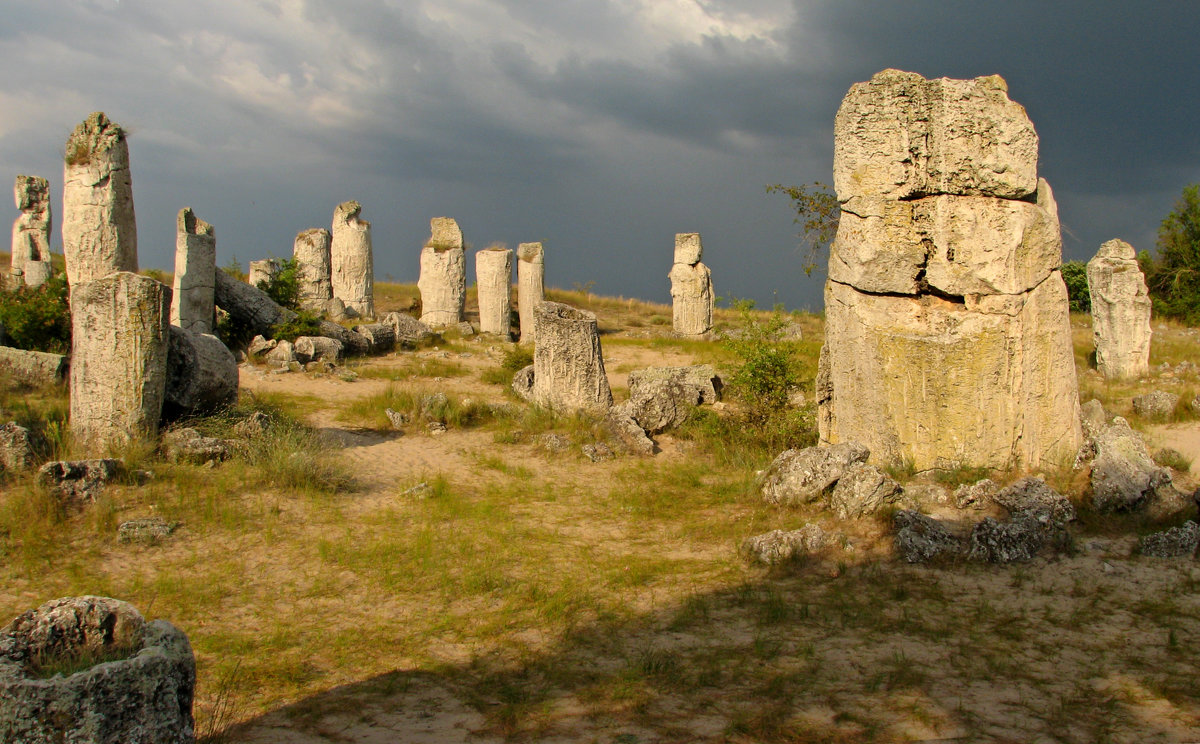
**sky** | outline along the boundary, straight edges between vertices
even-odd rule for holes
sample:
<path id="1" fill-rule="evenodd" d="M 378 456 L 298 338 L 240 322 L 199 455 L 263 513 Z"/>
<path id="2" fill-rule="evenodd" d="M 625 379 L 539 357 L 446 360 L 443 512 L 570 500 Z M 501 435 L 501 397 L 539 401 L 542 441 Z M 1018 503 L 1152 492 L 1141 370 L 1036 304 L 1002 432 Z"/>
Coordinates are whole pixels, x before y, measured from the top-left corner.
<path id="1" fill-rule="evenodd" d="M 1158 226 L 1187 186 L 1200 178 L 1200 2 L 872 0 L 0 0 L 0 180 L 26 174 L 48 177 L 55 197 L 55 251 L 60 249 L 62 162 L 65 138 L 92 111 L 101 110 L 128 130 L 141 266 L 172 269 L 177 211 L 187 205 L 216 228 L 219 264 L 290 254 L 296 232 L 329 225 L 337 203 L 356 198 L 372 226 L 377 280 L 415 282 L 431 217 L 454 216 L 473 248 L 543 241 L 548 285 L 667 302 L 674 234 L 699 231 L 718 296 L 820 311 L 823 271 L 806 276 L 789 201 L 765 185 L 831 182 L 834 115 L 849 86 L 889 67 L 955 79 L 1000 73 L 1040 134 L 1039 172 L 1054 188 L 1064 228 L 1064 258 L 1085 260 L 1114 236 L 1152 250 Z"/>

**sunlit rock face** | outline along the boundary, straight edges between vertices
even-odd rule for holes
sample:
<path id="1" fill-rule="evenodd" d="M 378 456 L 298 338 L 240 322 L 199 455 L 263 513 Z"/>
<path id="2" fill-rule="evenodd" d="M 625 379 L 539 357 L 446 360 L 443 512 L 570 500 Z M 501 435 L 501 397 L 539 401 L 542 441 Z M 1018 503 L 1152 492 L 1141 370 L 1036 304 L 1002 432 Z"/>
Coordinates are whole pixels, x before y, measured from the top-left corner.
<path id="1" fill-rule="evenodd" d="M 1097 368 L 1108 379 L 1127 379 L 1145 376 L 1149 373 L 1149 355 L 1152 332 L 1150 323 L 1151 303 L 1147 286 L 1133 247 L 1122 240 L 1112 240 L 1103 244 L 1086 268 L 1090 293 Z"/>

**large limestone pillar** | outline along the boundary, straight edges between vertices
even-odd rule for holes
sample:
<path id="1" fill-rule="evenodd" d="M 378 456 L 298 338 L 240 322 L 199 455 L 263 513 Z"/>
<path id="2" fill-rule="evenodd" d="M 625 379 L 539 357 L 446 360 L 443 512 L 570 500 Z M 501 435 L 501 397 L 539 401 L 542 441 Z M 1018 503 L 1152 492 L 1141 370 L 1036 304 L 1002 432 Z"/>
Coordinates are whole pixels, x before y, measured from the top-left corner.
<path id="1" fill-rule="evenodd" d="M 349 201 L 338 205 L 334 213 L 330 252 L 331 286 L 333 295 L 364 317 L 374 317 L 373 290 L 373 256 L 370 223 L 360 218 L 362 206 L 356 201 Z"/>
<path id="2" fill-rule="evenodd" d="M 212 225 L 196 217 L 190 206 L 180 210 L 177 219 L 177 235 L 171 316 L 171 324 L 198 333 L 211 333 L 213 329 L 216 262 L 215 234 Z"/>
<path id="3" fill-rule="evenodd" d="M 1130 379 L 1148 375 L 1151 337 L 1151 304 L 1146 283 L 1133 247 L 1122 240 L 1110 240 L 1102 245 L 1094 258 L 1087 264 L 1097 368 L 1108 379 Z"/>
<path id="4" fill-rule="evenodd" d="M 49 277 L 51 272 L 49 239 L 52 227 L 52 216 L 48 181 L 43 177 L 19 175 L 15 179 L 14 195 L 16 206 L 22 212 L 13 225 L 11 253 L 11 274 L 17 281 L 31 287 L 41 286 Z"/>
<path id="5" fill-rule="evenodd" d="M 455 325 L 462 321 L 465 298 L 465 261 L 463 237 L 459 226 L 453 218 L 439 217 L 431 219 L 431 236 L 421 252 L 418 288 L 421 296 L 422 308 L 421 322 L 433 328 Z"/>
<path id="6" fill-rule="evenodd" d="M 601 411 L 611 407 L 613 399 L 604 367 L 596 316 L 592 313 L 559 303 L 542 301 L 534 309 L 535 328 L 534 377 L 530 399 L 537 404 L 563 412 L 578 410 Z"/>
<path id="7" fill-rule="evenodd" d="M 697 232 L 676 234 L 673 266 L 669 274 L 673 309 L 673 328 L 676 334 L 687 336 L 700 336 L 712 331 L 714 300 L 710 269 L 701 262 L 702 252 L 701 238 Z"/>
<path id="8" fill-rule="evenodd" d="M 136 228 L 126 133 L 100 111 L 92 114 L 73 131 L 66 144 L 63 195 L 63 247 L 69 285 L 82 284 L 118 271 L 136 272 L 138 268 Z"/>
<path id="9" fill-rule="evenodd" d="M 137 438 L 156 435 L 165 396 L 171 290 L 155 280 L 129 272 L 116 272 L 90 282 L 71 285 L 72 345 L 70 373 L 70 429 L 74 441 L 92 456 L 100 456 Z"/>
<path id="10" fill-rule="evenodd" d="M 312 310 L 322 310 L 333 296 L 331 281 L 331 234 L 327 230 L 315 228 L 298 233 L 294 242 L 293 257 L 297 267 L 299 290 L 299 300 L 302 307 Z"/>
<path id="11" fill-rule="evenodd" d="M 507 336 L 511 333 L 512 251 L 501 246 L 493 246 L 476 253 L 476 270 L 480 327 L 480 332 Z"/>
<path id="12" fill-rule="evenodd" d="M 834 176 L 842 213 L 830 258 L 826 293 L 826 339 L 817 376 L 818 426 L 823 444 L 855 441 L 867 445 L 876 464 L 910 464 L 918 470 L 975 466 L 1005 469 L 1063 465 L 1072 461 L 1082 441 L 1065 283 L 1060 276 L 1061 240 L 1056 206 L 1050 187 L 1036 176 L 1037 136 L 1022 107 L 1008 99 L 1005 81 L 996 76 L 967 80 L 927 80 L 913 73 L 887 70 L 851 88 L 836 117 Z"/>
<path id="13" fill-rule="evenodd" d="M 530 343 L 534 341 L 534 307 L 544 300 L 544 252 L 541 242 L 519 243 L 517 254 L 518 294 L 518 307 L 520 327 L 520 343 Z"/>

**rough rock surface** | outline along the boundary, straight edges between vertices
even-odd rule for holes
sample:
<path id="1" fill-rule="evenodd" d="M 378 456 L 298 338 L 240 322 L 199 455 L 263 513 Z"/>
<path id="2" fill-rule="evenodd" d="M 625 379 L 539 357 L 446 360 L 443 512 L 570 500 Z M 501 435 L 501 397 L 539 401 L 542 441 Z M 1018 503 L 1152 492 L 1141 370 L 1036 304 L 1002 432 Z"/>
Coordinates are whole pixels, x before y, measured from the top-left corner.
<path id="1" fill-rule="evenodd" d="M 293 342 L 282 340 L 277 342 L 264 356 L 265 360 L 269 363 L 277 366 L 281 365 L 285 366 L 291 362 L 298 361 L 295 351 Z"/>
<path id="2" fill-rule="evenodd" d="M 115 459 L 95 459 L 76 461 L 54 461 L 43 464 L 36 473 L 36 480 L 57 496 L 65 503 L 75 506 L 94 501 L 107 482 L 120 474 L 124 469 L 123 461 Z"/>
<path id="3" fill-rule="evenodd" d="M 17 349 L 6 346 L 0 346 L 0 372 L 18 382 L 30 386 L 37 387 L 59 383 L 66 379 L 69 367 L 67 357 L 63 355 Z"/>
<path id="4" fill-rule="evenodd" d="M 453 219 L 443 217 L 431 219 L 431 237 L 421 251 L 418 285 L 422 304 L 421 322 L 433 328 L 452 326 L 462 321 L 466 290 L 465 277 L 465 257 L 461 230 Z"/>
<path id="5" fill-rule="evenodd" d="M 168 522 L 160 517 L 152 517 L 128 520 L 121 523 L 118 528 L 118 543 L 135 543 L 154 544 L 160 542 L 168 537 L 180 526 L 180 522 Z"/>
<path id="6" fill-rule="evenodd" d="M 332 233 L 330 250 L 331 284 L 333 295 L 342 300 L 348 308 L 352 308 L 363 317 L 374 317 L 373 282 L 373 255 L 370 223 L 360 218 L 362 206 L 356 200 L 338 204 L 333 216 Z"/>
<path id="7" fill-rule="evenodd" d="M 213 329 L 215 299 L 216 249 L 215 233 L 212 226 L 195 216 L 191 208 L 185 207 L 177 215 L 177 232 L 171 315 L 171 324 L 198 333 L 211 333 Z"/>
<path id="8" fill-rule="evenodd" d="M 532 397 L 535 367 L 531 364 L 517 371 L 514 375 L 511 387 L 514 393 L 523 400 L 530 401 Z"/>
<path id="9" fill-rule="evenodd" d="M 1200 525 L 1188 519 L 1183 525 L 1144 536 L 1139 541 L 1139 552 L 1143 555 L 1162 558 L 1184 557 L 1194 555 L 1200 543 Z"/>
<path id="10" fill-rule="evenodd" d="M 141 436 L 156 436 L 166 390 L 171 289 L 153 279 L 128 272 L 116 272 L 102 278 L 71 286 L 72 346 L 70 377 L 70 430 L 75 443 L 92 454 L 103 454 L 109 447 L 122 445 Z"/>
<path id="11" fill-rule="evenodd" d="M 1150 321 L 1151 303 L 1146 283 L 1133 246 L 1121 240 L 1110 240 L 1102 245 L 1096 255 L 1087 263 L 1087 277 L 1091 300 L 1091 311 L 1097 368 L 1106 379 L 1129 379 L 1149 375 L 1149 356 L 1152 332 Z"/>
<path id="12" fill-rule="evenodd" d="M 671 288 L 673 315 L 673 329 L 675 333 L 685 336 L 698 336 L 711 332 L 713 325 L 714 294 L 711 277 L 711 270 L 703 263 L 690 264 L 675 263 L 669 273 Z"/>
<path id="13" fill-rule="evenodd" d="M 313 228 L 298 233 L 294 241 L 293 250 L 293 258 L 297 266 L 298 294 L 300 305 L 305 308 L 316 311 L 324 311 L 328 309 L 326 305 L 333 297 L 331 278 L 331 234 L 327 229 Z"/>
<path id="14" fill-rule="evenodd" d="M 476 273 L 478 297 L 480 332 L 489 334 L 502 335 L 507 339 L 511 332 L 512 268 L 513 252 L 509 249 L 501 247 L 490 247 L 476 253 Z"/>
<path id="15" fill-rule="evenodd" d="M 1024 515 L 1032 516 L 1044 529 L 1063 530 L 1076 516 L 1074 507 L 1065 496 L 1057 492 L 1043 481 L 1034 477 L 1025 477 L 1000 490 L 992 497 L 994 502 L 1006 509 L 1013 518 Z"/>
<path id="16" fill-rule="evenodd" d="M 419 320 L 405 313 L 392 312 L 384 317 L 384 322 L 391 324 L 395 331 L 396 344 L 410 348 L 414 348 L 432 339 L 434 334 L 430 328 Z"/>
<path id="17" fill-rule="evenodd" d="M 610 407 L 613 401 L 610 387 L 605 371 L 596 317 L 593 313 L 555 302 L 542 302 L 535 309 L 535 328 L 534 375 L 531 396 L 534 403 L 562 412 L 581 410 L 602 411 Z"/>
<path id="18" fill-rule="evenodd" d="M 826 546 L 827 538 L 823 530 L 816 524 L 808 524 L 797 530 L 791 531 L 775 530 L 748 538 L 741 544 L 739 552 L 750 560 L 767 565 L 776 565 L 793 559 L 798 556 L 814 553 Z"/>
<path id="19" fill-rule="evenodd" d="M 342 362 L 344 351 L 343 345 L 335 339 L 323 337 L 303 336 L 294 339 L 293 348 L 296 360 L 303 364 L 313 361 L 326 361 L 336 364 Z"/>
<path id="20" fill-rule="evenodd" d="M 237 281 L 222 270 L 216 273 L 216 289 L 215 296 L 217 305 L 246 325 L 255 333 L 265 335 L 269 333 L 272 326 L 295 319 L 297 314 L 277 304 L 263 291 L 244 282 Z M 368 344 L 366 340 L 349 329 L 330 321 L 321 321 L 319 329 L 322 336 L 340 341 L 346 353 L 358 355 L 368 353 Z"/>
<path id="21" fill-rule="evenodd" d="M 766 501 L 775 504 L 796 504 L 809 503 L 816 500 L 838 481 L 853 464 L 866 462 L 870 454 L 869 449 L 861 444 L 851 442 L 825 447 L 811 447 L 800 450 L 790 449 L 778 455 L 758 479 L 758 486 Z"/>
<path id="22" fill-rule="evenodd" d="M 1091 445 L 1094 450 L 1090 476 L 1092 503 L 1098 511 L 1128 510 L 1138 508 L 1151 498 L 1157 490 L 1170 484 L 1170 471 L 1154 463 L 1144 442 L 1122 417 L 1117 417 L 1096 436 Z"/>
<path id="23" fill-rule="evenodd" d="M 385 320 L 385 322 L 355 326 L 352 331 L 365 339 L 369 348 L 369 353 L 376 354 L 381 354 L 389 352 L 395 348 L 397 335 L 395 326 Z"/>
<path id="24" fill-rule="evenodd" d="M 521 334 L 520 343 L 534 343 L 533 329 L 534 323 L 533 319 L 534 307 L 544 300 L 544 250 L 541 242 L 519 243 L 517 254 L 518 296 L 518 309 Z"/>
<path id="25" fill-rule="evenodd" d="M 641 386 L 660 380 L 669 380 L 695 390 L 699 398 L 700 404 L 712 404 L 720 401 L 723 382 L 712 365 L 703 364 L 680 367 L 650 367 L 630 372 L 628 380 L 631 398 Z"/>
<path id="26" fill-rule="evenodd" d="M 0 472 L 7 472 L 11 473 L 20 472 L 32 468 L 35 462 L 35 458 L 32 441 L 29 430 L 13 422 L 0 425 Z"/>
<path id="27" fill-rule="evenodd" d="M 896 502 L 900 498 L 902 490 L 899 484 L 885 473 L 874 466 L 859 462 L 850 465 L 838 479 L 830 497 L 830 504 L 836 515 L 841 519 L 853 519 L 876 513 L 887 504 Z"/>
<path id="28" fill-rule="evenodd" d="M 998 486 L 993 480 L 985 478 L 971 484 L 963 484 L 954 491 L 953 497 L 955 506 L 959 509 L 971 508 L 976 509 L 984 508 L 992 499 L 998 491 Z"/>
<path id="29" fill-rule="evenodd" d="M 644 429 L 629 415 L 618 407 L 613 407 L 607 412 L 604 419 L 605 428 L 616 445 L 625 453 L 640 456 L 650 456 L 654 454 L 655 447 L 654 443 L 647 435 Z"/>
<path id="30" fill-rule="evenodd" d="M 649 434 L 656 434 L 683 424 L 700 401 L 699 393 L 694 387 L 686 386 L 673 379 L 659 379 L 640 382 L 636 387 L 631 387 L 629 399 L 619 407 L 629 415 Z"/>
<path id="31" fill-rule="evenodd" d="M 48 179 L 35 176 L 17 175 L 14 186 L 14 198 L 16 206 L 21 213 L 13 225 L 11 251 L 11 273 L 27 286 L 36 287 L 44 283 L 51 274 L 50 239 L 52 224 L 52 215 Z"/>
<path id="32" fill-rule="evenodd" d="M 1104 408 L 1101 402 L 1096 399 L 1092 399 L 1081 405 L 1081 425 L 1083 433 L 1086 439 L 1093 439 L 1108 423 L 1112 417 Z"/>
<path id="33" fill-rule="evenodd" d="M 236 357 L 215 335 L 190 331 L 173 325 L 169 332 L 163 412 L 165 420 L 206 413 L 237 403 L 239 378 Z"/>
<path id="34" fill-rule="evenodd" d="M 1178 394 L 1160 390 L 1156 390 L 1132 399 L 1132 406 L 1135 413 L 1145 418 L 1155 420 L 1165 420 L 1172 416 L 1180 399 Z"/>
<path id="35" fill-rule="evenodd" d="M 183 462 L 197 464 L 203 464 L 210 461 L 220 462 L 228 458 L 230 454 L 229 447 L 225 441 L 218 438 L 204 436 L 195 428 L 181 428 L 166 432 L 162 439 L 162 448 L 165 455 L 171 462 Z"/>
<path id="36" fill-rule="evenodd" d="M 701 261 L 703 251 L 700 233 L 678 233 L 675 237 L 673 264 L 695 265 Z"/>
<path id="37" fill-rule="evenodd" d="M 63 248 L 69 285 L 74 286 L 102 278 L 118 271 L 137 272 L 138 264 L 136 226 L 126 132 L 100 112 L 95 112 L 76 128 L 66 142 L 63 193 Z"/>
<path id="38" fill-rule="evenodd" d="M 894 515 L 893 522 L 896 531 L 894 544 L 897 552 L 907 563 L 924 563 L 941 558 L 952 557 L 961 553 L 963 549 L 961 541 L 948 530 L 941 522 L 915 511 L 901 510 Z"/>
<path id="39" fill-rule="evenodd" d="M 0 632 L 0 741 L 27 744 L 59 744 L 70 742 L 101 744 L 191 744 L 194 740 L 192 709 L 195 683 L 195 661 L 186 635 L 162 619 L 147 623 L 131 604 L 104 597 L 84 596 L 54 600 L 16 618 Z M 84 654 L 114 655 L 116 660 L 99 663 L 68 676 L 58 675 L 41 680 L 36 673 L 40 659 L 69 661 Z"/>
<path id="40" fill-rule="evenodd" d="M 1033 559 L 1046 542 L 1046 534 L 1042 524 L 1032 514 L 1023 514 L 1008 522 L 1000 522 L 988 516 L 972 528 L 968 557 L 972 560 L 1001 564 L 1016 562 L 1026 562 Z"/>

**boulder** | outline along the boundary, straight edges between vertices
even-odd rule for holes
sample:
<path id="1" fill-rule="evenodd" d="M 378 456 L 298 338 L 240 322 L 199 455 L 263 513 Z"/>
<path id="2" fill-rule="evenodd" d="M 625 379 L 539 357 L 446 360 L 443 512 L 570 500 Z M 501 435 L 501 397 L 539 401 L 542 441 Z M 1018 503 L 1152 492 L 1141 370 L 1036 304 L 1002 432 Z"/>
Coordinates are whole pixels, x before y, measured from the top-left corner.
<path id="1" fill-rule="evenodd" d="M 683 424 L 700 401 L 700 395 L 697 388 L 685 385 L 673 379 L 655 379 L 641 381 L 631 388 L 629 400 L 621 406 L 648 434 L 656 434 Z"/>
<path id="2" fill-rule="evenodd" d="M 630 416 L 617 407 L 608 410 L 603 421 L 604 427 L 614 442 L 624 453 L 641 456 L 650 456 L 654 454 L 655 446 L 653 442 L 646 434 L 644 429 Z"/>
<path id="3" fill-rule="evenodd" d="M 1092 505 L 1099 511 L 1131 510 L 1144 505 L 1158 489 L 1171 485 L 1170 471 L 1154 463 L 1144 442 L 1129 426 L 1125 419 L 1117 416 L 1092 442 L 1094 457 L 1091 464 L 1090 482 Z"/>
<path id="4" fill-rule="evenodd" d="M 172 325 L 169 330 L 169 340 L 167 360 L 167 379 L 163 405 L 163 418 L 170 420 L 207 413 L 236 404 L 238 397 L 239 376 L 237 362 L 233 354 L 216 336 L 187 330 Z"/>
<path id="5" fill-rule="evenodd" d="M 321 336 L 302 336 L 297 338 L 293 344 L 294 353 L 297 361 L 303 364 L 313 361 L 325 361 L 337 364 L 343 360 L 343 345 L 338 340 Z"/>
<path id="6" fill-rule="evenodd" d="M 973 528 L 970 537 L 968 557 L 972 560 L 1001 564 L 1016 562 L 1026 562 L 1033 559 L 1046 542 L 1045 526 L 1032 514 L 1024 513 L 1008 522 L 1000 522 L 987 516 Z"/>
<path id="7" fill-rule="evenodd" d="M 631 399 L 643 386 L 662 380 L 668 380 L 695 390 L 699 397 L 700 404 L 712 404 L 720 401 L 723 382 L 712 365 L 704 364 L 681 367 L 652 367 L 630 372 L 628 377 Z"/>
<path id="8" fill-rule="evenodd" d="M 29 430 L 13 422 L 0 425 L 0 472 L 14 473 L 31 469 L 35 463 L 35 455 Z"/>
<path id="9" fill-rule="evenodd" d="M 395 332 L 396 344 L 408 348 L 415 348 L 432 340 L 434 335 L 431 329 L 425 324 L 409 315 L 402 313 L 395 312 L 387 314 L 382 321 L 391 324 Z"/>
<path id="10" fill-rule="evenodd" d="M 514 393 L 523 400 L 529 401 L 532 400 L 534 376 L 535 372 L 534 365 L 531 364 L 517 371 L 514 375 L 511 387 Z"/>
<path id="11" fill-rule="evenodd" d="M 818 552 L 827 544 L 827 538 L 824 532 L 818 525 L 808 524 L 799 529 L 791 531 L 773 530 L 767 533 L 750 537 L 743 541 L 738 551 L 749 560 L 768 565 L 777 565 L 791 560 L 797 557 Z"/>
<path id="12" fill-rule="evenodd" d="M 837 481 L 830 498 L 830 504 L 839 519 L 854 519 L 873 514 L 888 504 L 894 503 L 901 497 L 902 489 L 897 482 L 876 467 L 859 462 L 849 466 Z"/>
<path id="13" fill-rule="evenodd" d="M 373 354 L 383 354 L 392 351 L 396 345 L 396 328 L 386 321 L 381 323 L 354 326 L 353 332 L 364 338 L 368 344 L 369 352 Z"/>
<path id="14" fill-rule="evenodd" d="M 272 339 L 268 339 L 261 335 L 256 335 L 251 341 L 246 350 L 246 355 L 251 358 L 263 356 L 278 346 L 278 341 Z"/>
<path id="15" fill-rule="evenodd" d="M 1087 273 L 1097 368 L 1105 378 L 1115 380 L 1139 378 L 1149 375 L 1149 356 L 1152 332 L 1151 325 L 1151 300 L 1135 249 L 1122 240 L 1110 240 L 1102 245 L 1096 255 L 1087 263 Z"/>
<path id="16" fill-rule="evenodd" d="M 1063 530 L 1076 516 L 1075 508 L 1067 498 L 1053 489 L 1040 479 L 1032 477 L 1025 477 L 998 491 L 993 497 L 994 502 L 1006 509 L 1013 518 L 1027 515 L 1031 517 L 1046 529 Z"/>
<path id="17" fill-rule="evenodd" d="M 1139 551 L 1142 555 L 1161 558 L 1188 557 L 1194 555 L 1200 543 L 1200 525 L 1188 519 L 1183 525 L 1144 536 L 1139 541 Z"/>
<path id="18" fill-rule="evenodd" d="M 1085 439 L 1093 439 L 1108 423 L 1112 417 L 1104 408 L 1101 402 L 1096 399 L 1092 399 L 1081 405 L 1081 426 Z"/>
<path id="19" fill-rule="evenodd" d="M 6 346 L 0 346 L 0 373 L 19 383 L 33 387 L 40 387 L 62 383 L 67 377 L 69 370 L 69 359 L 63 355 L 18 349 Z"/>
<path id="20" fill-rule="evenodd" d="M 926 563 L 937 559 L 950 558 L 961 554 L 963 550 L 961 540 L 954 535 L 939 521 L 915 511 L 901 510 L 894 515 L 893 522 L 895 529 L 895 547 L 898 554 L 908 563 Z"/>
<path id="21" fill-rule="evenodd" d="M 954 492 L 953 497 L 956 508 L 961 509 L 982 509 L 989 503 L 998 491 L 998 486 L 993 480 L 985 478 L 970 484 L 960 485 Z"/>
<path id="22" fill-rule="evenodd" d="M 820 497 L 843 476 L 853 464 L 866 462 L 870 454 L 869 448 L 857 443 L 843 443 L 827 447 L 811 447 L 801 450 L 789 449 L 780 454 L 758 478 L 758 487 L 767 503 L 787 505 L 809 503 Z"/>
<path id="23" fill-rule="evenodd" d="M 211 461 L 219 462 L 228 458 L 230 454 L 229 446 L 225 441 L 218 438 L 204 436 L 194 428 L 181 428 L 166 432 L 162 439 L 162 450 L 169 461 L 179 463 L 203 464 Z"/>
<path id="24" fill-rule="evenodd" d="M 298 361 L 295 351 L 293 342 L 286 341 L 278 341 L 274 347 L 264 355 L 265 360 L 270 364 L 277 366 L 285 366 L 292 362 Z"/>
<path id="25" fill-rule="evenodd" d="M 1156 390 L 1149 393 L 1133 398 L 1132 403 L 1133 409 L 1136 414 L 1147 419 L 1159 421 L 1167 420 L 1173 415 L 1180 398 L 1178 394 L 1160 390 Z"/>
<path id="26" fill-rule="evenodd" d="M 76 506 L 95 501 L 107 482 L 119 476 L 124 470 L 123 461 L 116 459 L 94 459 L 77 461 L 53 461 L 43 464 L 36 473 L 36 481 L 48 489 L 63 502 L 71 506 Z"/>

